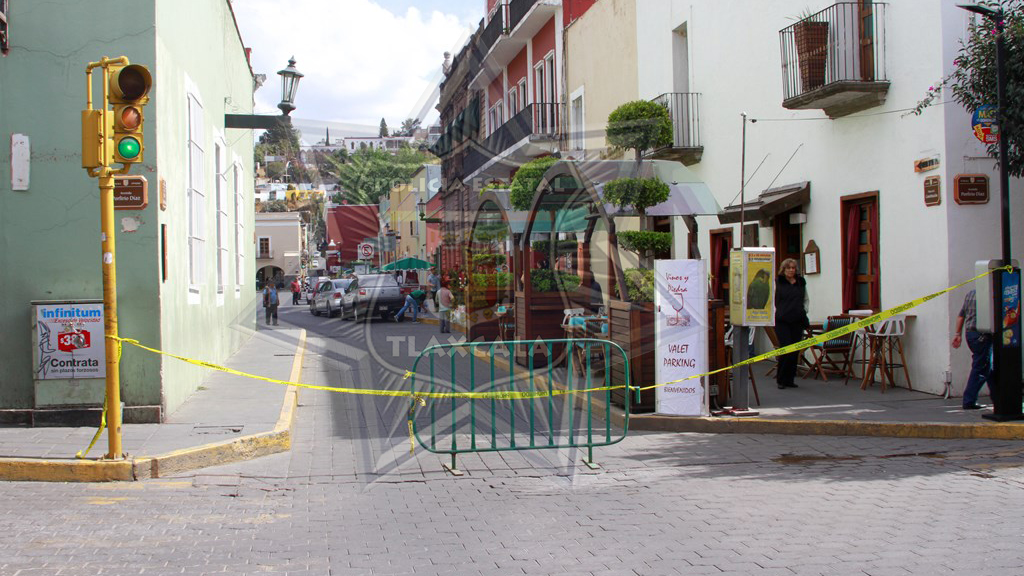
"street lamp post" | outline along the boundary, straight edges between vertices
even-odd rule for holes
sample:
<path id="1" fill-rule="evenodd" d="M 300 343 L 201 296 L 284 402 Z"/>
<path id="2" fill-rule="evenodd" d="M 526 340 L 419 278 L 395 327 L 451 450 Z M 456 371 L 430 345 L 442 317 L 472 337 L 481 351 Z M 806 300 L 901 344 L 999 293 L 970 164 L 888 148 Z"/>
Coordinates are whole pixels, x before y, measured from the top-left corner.
<path id="1" fill-rule="evenodd" d="M 987 296 L 993 300 L 993 356 L 992 377 L 995 381 L 989 383 L 993 402 L 993 413 L 982 415 L 988 419 L 999 421 L 1023 420 L 1024 416 L 1022 412 L 1021 359 L 1019 347 L 1004 342 L 1002 335 L 1004 328 L 1003 305 L 1004 290 L 1016 286 L 1019 295 L 1019 269 L 1015 269 L 1016 274 L 1000 272 L 992 283 L 995 294 Z M 1006 92 L 1006 52 L 1004 38 L 1005 23 L 1003 10 L 979 5 L 958 5 L 963 9 L 989 19 L 995 27 L 997 91 L 997 125 L 999 129 L 999 167 L 1001 223 L 1001 257 L 1003 266 L 1012 266 L 1009 191 L 1008 145 L 1006 136 L 1003 132 L 1005 114 Z M 1019 318 L 1013 321 L 1019 323 Z"/>
<path id="2" fill-rule="evenodd" d="M 289 61 L 287 67 L 277 72 L 282 78 L 282 98 L 277 107 L 283 112 L 280 116 L 245 114 L 225 114 L 225 127 L 229 128 L 270 130 L 281 125 L 291 125 L 290 112 L 296 108 L 294 104 L 299 81 L 304 75 L 295 68 L 295 61 L 293 56 Z"/>
<path id="3" fill-rule="evenodd" d="M 295 108 L 294 101 L 300 79 L 305 76 L 295 68 L 295 60 L 293 55 L 289 60 L 286 68 L 277 72 L 282 78 L 282 101 L 278 104 L 278 108 L 282 110 L 282 114 L 287 117 Z"/>

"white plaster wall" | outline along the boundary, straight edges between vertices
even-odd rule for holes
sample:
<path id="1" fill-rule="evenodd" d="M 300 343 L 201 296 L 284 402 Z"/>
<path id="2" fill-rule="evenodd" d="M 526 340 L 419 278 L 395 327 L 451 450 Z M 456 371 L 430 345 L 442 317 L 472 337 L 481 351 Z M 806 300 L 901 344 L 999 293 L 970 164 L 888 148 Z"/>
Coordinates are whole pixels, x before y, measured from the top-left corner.
<path id="1" fill-rule="evenodd" d="M 947 219 L 949 285 L 955 284 L 975 275 L 974 262 L 982 259 L 999 258 L 1001 254 L 1001 233 L 998 168 L 995 160 L 989 157 L 985 148 L 973 135 L 969 117 L 958 104 L 951 102 L 945 105 L 930 108 L 923 114 L 939 116 L 945 124 L 946 136 L 943 165 L 941 170 L 943 201 Z M 969 15 L 952 4 L 944 4 L 942 12 L 942 32 L 945 39 L 943 49 L 944 75 L 951 73 L 958 49 L 958 39 L 966 33 Z M 953 183 L 955 175 L 968 173 L 987 174 L 990 180 L 990 201 L 987 205 L 961 206 L 954 202 Z M 1019 198 L 1024 185 L 1021 179 L 1010 179 L 1012 248 L 1013 257 L 1020 260 L 1024 238 L 1024 230 L 1019 224 L 1024 215 Z M 970 366 L 970 353 L 965 345 L 958 350 L 948 348 L 947 368 L 953 371 L 953 390 L 960 393 L 965 385 Z M 948 310 L 947 338 L 951 338 L 956 319 L 964 296 L 971 287 L 964 287 L 951 294 L 945 303 Z M 951 90 L 946 89 L 943 94 L 942 100 L 952 100 Z"/>
<path id="2" fill-rule="evenodd" d="M 962 160 L 964 156 L 982 155 L 970 141 L 969 118 L 956 104 L 948 104 L 915 116 L 904 116 L 904 110 L 913 107 L 949 68 L 964 21 L 952 0 L 920 0 L 888 4 L 886 16 L 885 73 L 892 83 L 884 105 L 832 121 L 820 110 L 792 111 L 784 109 L 779 31 L 793 23 L 788 17 L 799 13 L 807 3 L 790 0 L 716 2 L 712 0 L 639 0 L 637 21 L 639 97 L 648 99 L 672 90 L 672 32 L 685 22 L 688 26 L 691 91 L 701 92 L 700 114 L 703 161 L 690 167 L 707 182 L 723 207 L 739 200 L 742 111 L 759 122 L 747 126 L 746 158 L 747 196 L 752 198 L 765 188 L 810 180 L 812 201 L 806 207 L 808 222 L 802 227 L 803 245 L 813 239 L 821 249 L 822 274 L 808 277 L 812 320 L 841 312 L 840 196 L 878 190 L 881 254 L 881 304 L 884 309 L 941 289 L 968 275 L 972 259 L 965 252 L 983 251 L 986 241 L 982 237 L 998 225 L 995 203 L 976 209 L 953 205 L 951 187 L 953 173 L 991 168 L 991 161 Z M 950 362 L 948 338 L 961 295 L 957 294 L 948 302 L 934 301 L 913 310 L 905 342 L 914 388 L 937 393 L 943 390 L 942 373 Z M 927 208 L 923 201 L 923 178 L 942 172 L 944 198 L 942 206 Z M 913 160 L 937 154 L 942 157 L 942 169 L 924 174 L 914 173 Z M 700 250 L 708 254 L 708 229 L 721 227 L 715 217 L 700 218 Z M 772 228 L 761 228 L 761 244 L 772 244 Z M 965 227 L 980 236 L 961 244 Z M 811 4 L 812 11 L 827 6 Z"/>
<path id="3" fill-rule="evenodd" d="M 604 0 L 598 2 L 580 18 L 572 23 L 565 31 L 565 47 L 566 53 L 565 76 L 567 100 L 566 114 L 571 118 L 572 96 L 582 90 L 584 101 L 584 125 L 586 158 L 593 159 L 607 151 L 606 127 L 609 114 L 620 105 L 638 98 L 637 85 L 637 44 L 635 20 L 638 2 L 642 5 L 645 0 Z"/>

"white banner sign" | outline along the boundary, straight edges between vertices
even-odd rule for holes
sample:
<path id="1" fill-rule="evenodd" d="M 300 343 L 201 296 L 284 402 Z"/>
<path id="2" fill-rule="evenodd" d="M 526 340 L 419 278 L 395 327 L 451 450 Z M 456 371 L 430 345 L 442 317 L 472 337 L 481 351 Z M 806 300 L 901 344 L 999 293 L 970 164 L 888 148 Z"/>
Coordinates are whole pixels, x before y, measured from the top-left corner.
<path id="1" fill-rule="evenodd" d="M 103 303 L 54 303 L 56 304 L 36 304 L 36 339 L 34 352 L 36 379 L 73 379 L 106 378 Z"/>
<path id="2" fill-rule="evenodd" d="M 705 262 L 701 260 L 657 260 L 655 266 L 656 378 L 659 384 L 677 380 L 707 371 L 707 286 L 708 280 Z M 709 414 L 707 390 L 699 378 L 662 386 L 656 389 L 656 413 L 689 416 L 705 416 Z"/>

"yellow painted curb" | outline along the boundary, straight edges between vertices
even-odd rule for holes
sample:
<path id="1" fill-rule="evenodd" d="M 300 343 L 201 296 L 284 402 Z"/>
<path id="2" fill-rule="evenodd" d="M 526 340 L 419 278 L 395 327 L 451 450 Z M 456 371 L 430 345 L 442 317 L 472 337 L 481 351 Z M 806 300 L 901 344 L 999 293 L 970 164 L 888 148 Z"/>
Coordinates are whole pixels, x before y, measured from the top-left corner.
<path id="1" fill-rule="evenodd" d="M 790 420 L 763 418 L 721 418 L 679 417 L 646 414 L 630 416 L 630 428 L 635 430 L 710 433 L 857 436 L 908 438 L 1024 440 L 1024 424 L 1010 423 L 974 423 L 958 424 L 927 422 L 897 422 L 842 420 Z M 621 413 L 612 418 L 621 423 Z"/>
<path id="2" fill-rule="evenodd" d="M 129 481 L 162 477 L 199 468 L 246 460 L 289 450 L 298 398 L 298 387 L 288 386 L 278 420 L 272 431 L 239 437 L 234 439 L 176 451 L 160 455 L 121 461 L 87 460 L 57 460 L 14 458 L 0 458 L 0 480 L 14 481 L 65 482 L 98 482 Z M 300 380 L 305 349 L 306 330 L 301 330 L 289 381 Z"/>
<path id="3" fill-rule="evenodd" d="M 81 482 L 99 482 L 130 481 L 134 480 L 131 461 L 53 460 L 9 458 L 0 458 L 0 480 L 9 481 Z"/>

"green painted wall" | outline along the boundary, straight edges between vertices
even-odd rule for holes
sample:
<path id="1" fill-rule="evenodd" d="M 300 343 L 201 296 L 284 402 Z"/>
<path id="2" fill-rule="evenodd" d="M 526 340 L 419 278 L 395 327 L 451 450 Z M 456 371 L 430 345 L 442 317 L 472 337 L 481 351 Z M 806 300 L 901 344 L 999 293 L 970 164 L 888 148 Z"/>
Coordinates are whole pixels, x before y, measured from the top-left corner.
<path id="1" fill-rule="evenodd" d="M 4 160 L 0 164 L 0 271 L 0 292 L 6 296 L 0 311 L 0 348 L 5 351 L 4 369 L 0 371 L 0 409 L 33 407 L 30 300 L 101 298 L 99 197 L 97 184 L 80 166 L 80 111 L 85 107 L 85 65 L 104 56 L 127 55 L 132 62 L 149 66 L 154 76 L 154 90 L 146 110 L 145 162 L 132 168 L 131 173 L 145 175 L 150 184 L 150 205 L 143 211 L 117 211 L 117 261 L 120 334 L 164 349 L 213 361 L 224 361 L 251 333 L 254 315 L 246 311 L 256 300 L 252 281 L 226 293 L 221 304 L 215 293 L 215 211 L 213 143 L 219 129 L 230 159 L 238 159 L 245 199 L 243 214 L 249 239 L 245 278 L 254 278 L 251 241 L 253 192 L 251 131 L 223 131 L 225 105 L 238 114 L 252 111 L 252 80 L 226 0 L 132 1 L 130 11 L 122 0 L 11 2 L 11 50 L 0 65 L 0 130 Z M 207 185 L 208 285 L 200 287 L 199 304 L 188 304 L 184 179 L 186 75 L 197 86 L 206 105 Z M 127 405 L 161 405 L 172 412 L 208 373 L 128 347 L 121 363 L 122 398 Z M 26 134 L 31 140 L 31 179 L 29 191 L 12 191 L 9 158 L 11 133 Z M 165 283 L 160 276 L 160 224 L 168 225 L 170 277 Z M 167 181 L 167 211 L 159 209 L 160 179 Z M 230 276 L 234 280 L 234 234 L 227 234 L 232 242 Z M 228 217 L 233 233 L 234 212 L 232 207 Z M 96 78 L 93 93 L 98 95 L 100 86 Z"/>
<path id="2" fill-rule="evenodd" d="M 127 55 L 134 62 L 152 65 L 155 53 L 152 2 L 135 2 L 132 10 L 124 10 L 123 2 L 104 0 L 85 2 L 63 0 L 46 2 L 13 2 L 10 13 L 12 48 L 0 67 L 0 130 L 4 160 L 0 165 L 0 270 L 0 293 L 5 294 L 5 305 L 0 308 L 0 348 L 5 351 L 4 369 L 0 371 L 0 408 L 30 408 L 33 404 L 32 356 L 29 336 L 31 300 L 102 298 L 98 183 L 80 167 L 80 112 L 85 106 L 85 65 L 104 56 Z M 133 233 L 117 235 L 121 333 L 152 341 L 157 336 L 158 300 L 154 282 L 155 227 L 150 224 Z M 159 404 L 159 362 L 153 358 L 126 358 L 122 366 L 123 400 L 129 404 Z M 10 133 L 26 134 L 31 140 L 31 175 L 29 191 L 11 191 L 10 158 Z M 132 170 L 151 178 L 154 168 L 150 155 L 147 163 Z M 139 214 L 144 221 L 156 223 L 154 205 Z M 152 133 L 150 121 L 145 132 Z"/>
<path id="3" fill-rule="evenodd" d="M 157 108 L 161 121 L 157 129 L 160 141 L 174 144 L 159 148 L 160 177 L 167 182 L 167 210 L 160 214 L 160 222 L 168 224 L 168 249 L 169 279 L 159 285 L 163 319 L 161 334 L 163 348 L 187 356 L 218 362 L 227 358 L 254 330 L 256 296 L 253 239 L 253 131 L 223 128 L 224 113 L 251 114 L 253 80 L 226 1 L 180 0 L 157 3 L 157 80 L 162 87 Z M 187 188 L 187 94 L 196 90 L 203 106 L 206 208 L 206 280 L 191 297 L 188 279 Z M 214 149 L 218 141 L 224 146 L 226 167 L 240 166 L 244 191 L 244 239 L 242 249 L 246 256 L 241 285 L 236 285 L 235 244 L 232 174 L 228 171 L 228 230 L 225 237 L 231 262 L 227 267 L 228 282 L 222 294 L 218 294 L 216 271 L 216 207 Z M 163 363 L 165 403 L 171 411 L 196 389 L 208 371 L 168 358 Z"/>

